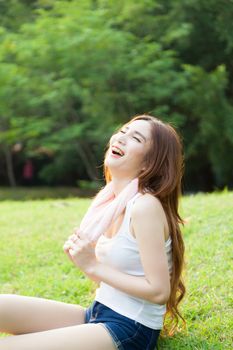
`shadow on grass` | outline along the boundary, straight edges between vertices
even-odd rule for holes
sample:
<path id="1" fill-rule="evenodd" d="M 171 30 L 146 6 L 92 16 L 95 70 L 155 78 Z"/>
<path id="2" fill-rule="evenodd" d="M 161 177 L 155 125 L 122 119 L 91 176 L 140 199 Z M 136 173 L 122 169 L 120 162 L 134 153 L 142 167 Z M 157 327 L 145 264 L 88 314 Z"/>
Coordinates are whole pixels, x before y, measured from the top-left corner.
<path id="1" fill-rule="evenodd" d="M 49 199 L 82 198 L 90 198 L 94 196 L 97 192 L 97 190 L 91 189 L 83 189 L 72 187 L 24 187 L 8 188 L 0 187 L 0 201 L 11 200 L 17 201 L 36 200 Z"/>

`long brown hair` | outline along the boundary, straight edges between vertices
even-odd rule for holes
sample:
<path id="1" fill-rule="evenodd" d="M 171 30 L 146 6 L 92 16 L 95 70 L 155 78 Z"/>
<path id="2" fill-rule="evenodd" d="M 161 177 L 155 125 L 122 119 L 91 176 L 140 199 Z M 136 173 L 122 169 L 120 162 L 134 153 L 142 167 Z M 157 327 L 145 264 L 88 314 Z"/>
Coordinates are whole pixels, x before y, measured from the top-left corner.
<path id="1" fill-rule="evenodd" d="M 178 211 L 179 198 L 181 194 L 181 182 L 184 168 L 182 140 L 174 128 L 169 124 L 149 115 L 140 115 L 131 119 L 126 125 L 136 120 L 144 120 L 149 122 L 151 126 L 152 143 L 150 149 L 145 158 L 145 170 L 140 173 L 139 177 L 139 191 L 142 193 L 150 193 L 159 199 L 164 209 L 168 222 L 170 235 L 172 240 L 172 271 L 170 283 L 171 285 L 171 292 L 168 300 L 166 304 L 166 315 L 165 313 L 162 335 L 172 336 L 178 329 L 180 319 L 184 327 L 186 323 L 179 310 L 178 305 L 184 297 L 186 291 L 182 277 L 182 273 L 184 265 L 184 256 L 185 248 L 180 228 L 180 224 L 185 224 Z M 111 175 L 109 169 L 104 164 L 104 175 L 107 183 L 111 180 Z"/>

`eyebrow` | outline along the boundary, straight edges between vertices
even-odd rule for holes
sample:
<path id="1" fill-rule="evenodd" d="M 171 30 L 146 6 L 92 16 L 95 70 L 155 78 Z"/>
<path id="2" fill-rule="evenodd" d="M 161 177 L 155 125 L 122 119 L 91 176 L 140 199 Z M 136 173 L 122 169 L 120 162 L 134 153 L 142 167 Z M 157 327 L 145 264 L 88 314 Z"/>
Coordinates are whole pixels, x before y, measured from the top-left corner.
<path id="1" fill-rule="evenodd" d="M 142 137 L 145 142 L 147 141 L 144 135 L 137 131 L 134 131 L 135 134 L 137 134 Z M 126 126 L 122 128 L 129 129 L 129 128 L 130 127 Z"/>

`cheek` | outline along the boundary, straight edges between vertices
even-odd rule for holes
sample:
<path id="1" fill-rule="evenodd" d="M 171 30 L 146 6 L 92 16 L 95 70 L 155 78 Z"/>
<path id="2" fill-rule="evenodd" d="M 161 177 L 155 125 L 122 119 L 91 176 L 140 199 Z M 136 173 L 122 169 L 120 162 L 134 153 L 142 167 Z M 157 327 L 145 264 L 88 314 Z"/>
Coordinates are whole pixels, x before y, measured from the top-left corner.
<path id="1" fill-rule="evenodd" d="M 149 149 L 148 144 L 143 144 L 142 147 L 138 147 L 137 149 L 135 148 L 135 160 L 139 165 L 140 163 L 140 165 L 146 161 L 148 155 Z"/>
<path id="2" fill-rule="evenodd" d="M 137 164 L 141 163 L 144 158 L 145 153 L 143 149 L 135 147 L 133 147 L 129 152 L 129 157 L 130 161 L 131 161 Z"/>
<path id="3" fill-rule="evenodd" d="M 109 144 L 111 145 L 115 142 L 116 138 L 116 135 L 113 135 L 110 139 Z"/>

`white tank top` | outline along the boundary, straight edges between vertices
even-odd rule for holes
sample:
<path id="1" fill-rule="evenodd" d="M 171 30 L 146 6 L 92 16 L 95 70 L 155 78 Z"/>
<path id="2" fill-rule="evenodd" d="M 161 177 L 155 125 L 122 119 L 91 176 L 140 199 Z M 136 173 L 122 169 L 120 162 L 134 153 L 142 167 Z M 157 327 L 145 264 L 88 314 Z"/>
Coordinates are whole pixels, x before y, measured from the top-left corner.
<path id="1" fill-rule="evenodd" d="M 137 242 L 130 232 L 131 209 L 135 199 L 142 194 L 138 193 L 127 203 L 125 214 L 119 230 L 113 238 L 108 238 L 102 234 L 96 244 L 96 255 L 98 260 L 102 263 L 107 264 L 125 273 L 136 276 L 145 276 L 141 261 Z M 151 303 L 143 299 L 134 297 L 119 290 L 101 281 L 100 286 L 96 291 L 96 295 L 95 300 L 100 302 L 115 311 L 148 327 L 154 329 L 162 329 L 163 325 L 163 318 L 166 311 L 166 305 L 162 305 Z M 169 237 L 165 244 L 165 248 L 167 256 L 170 275 L 172 270 L 172 255 L 171 238 Z"/>

